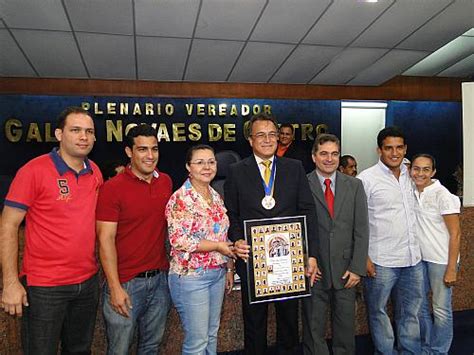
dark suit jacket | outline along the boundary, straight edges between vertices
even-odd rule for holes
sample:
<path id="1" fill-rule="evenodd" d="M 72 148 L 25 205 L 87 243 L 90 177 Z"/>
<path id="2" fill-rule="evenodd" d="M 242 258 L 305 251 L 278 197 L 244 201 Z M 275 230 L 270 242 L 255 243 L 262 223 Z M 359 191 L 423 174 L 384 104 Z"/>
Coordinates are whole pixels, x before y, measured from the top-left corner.
<path id="1" fill-rule="evenodd" d="M 314 164 L 311 157 L 311 148 L 305 149 L 299 142 L 293 141 L 286 151 L 284 157 L 298 160 L 302 162 L 304 168 L 306 173 L 311 172 L 314 168 Z"/>
<path id="2" fill-rule="evenodd" d="M 307 228 L 308 250 L 309 256 L 316 256 L 317 217 L 314 202 L 302 164 L 296 160 L 285 158 L 277 158 L 276 167 L 276 175 L 274 185 L 274 197 L 277 203 L 273 209 L 267 210 L 262 207 L 261 202 L 265 195 L 260 173 L 254 155 L 232 165 L 224 185 L 225 203 L 230 221 L 229 239 L 233 241 L 245 239 L 243 221 L 253 219 L 305 215 L 307 219 Z M 238 261 L 237 270 L 242 278 L 245 274 L 242 263 Z"/>
<path id="3" fill-rule="evenodd" d="M 318 266 L 322 273 L 322 280 L 316 283 L 315 287 L 326 289 L 333 287 L 337 289 L 343 288 L 346 281 L 341 279 L 346 269 L 361 276 L 366 275 L 366 264 L 368 252 L 368 242 L 369 234 L 367 201 L 363 185 L 359 179 L 348 176 L 337 171 L 336 176 L 334 211 L 335 215 L 334 220 L 330 217 L 327 205 L 321 185 L 315 170 L 307 176 L 316 206 L 318 218 L 317 251 Z"/>

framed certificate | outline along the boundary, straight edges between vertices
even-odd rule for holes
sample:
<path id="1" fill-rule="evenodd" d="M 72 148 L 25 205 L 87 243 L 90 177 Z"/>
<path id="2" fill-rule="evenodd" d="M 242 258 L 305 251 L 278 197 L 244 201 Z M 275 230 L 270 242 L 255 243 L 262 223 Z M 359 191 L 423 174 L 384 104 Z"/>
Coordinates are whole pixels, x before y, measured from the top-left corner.
<path id="1" fill-rule="evenodd" d="M 250 254 L 247 266 L 248 291 L 250 304 L 310 296 L 310 279 L 304 275 L 307 262 L 307 251 L 306 216 L 288 217 L 248 220 L 244 221 L 245 236 L 250 249 Z"/>

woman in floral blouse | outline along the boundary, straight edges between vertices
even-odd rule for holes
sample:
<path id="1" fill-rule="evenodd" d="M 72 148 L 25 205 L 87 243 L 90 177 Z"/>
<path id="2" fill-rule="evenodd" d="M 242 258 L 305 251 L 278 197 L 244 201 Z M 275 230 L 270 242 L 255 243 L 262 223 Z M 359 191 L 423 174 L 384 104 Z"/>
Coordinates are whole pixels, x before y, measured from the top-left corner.
<path id="1" fill-rule="evenodd" d="M 221 196 L 209 185 L 216 175 L 217 165 L 213 149 L 206 145 L 199 145 L 189 148 L 186 159 L 186 167 L 190 176 L 181 187 L 171 197 L 166 208 L 166 212 L 171 250 L 169 281 L 172 300 L 179 314 L 185 335 L 182 354 L 216 354 L 217 340 L 221 310 L 225 288 L 230 292 L 233 285 L 234 269 L 234 256 L 232 243 L 227 238 L 229 222 Z"/>

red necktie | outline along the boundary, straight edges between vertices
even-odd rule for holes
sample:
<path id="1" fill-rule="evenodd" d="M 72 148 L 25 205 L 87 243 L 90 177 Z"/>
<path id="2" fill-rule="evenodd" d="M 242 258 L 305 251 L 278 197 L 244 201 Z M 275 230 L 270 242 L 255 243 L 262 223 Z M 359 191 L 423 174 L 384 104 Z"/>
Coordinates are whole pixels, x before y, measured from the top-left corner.
<path id="1" fill-rule="evenodd" d="M 329 179 L 325 179 L 324 183 L 326 187 L 325 192 L 325 199 L 327 203 L 328 208 L 331 218 L 334 218 L 334 195 L 332 191 L 330 186 L 331 184 L 331 180 Z"/>

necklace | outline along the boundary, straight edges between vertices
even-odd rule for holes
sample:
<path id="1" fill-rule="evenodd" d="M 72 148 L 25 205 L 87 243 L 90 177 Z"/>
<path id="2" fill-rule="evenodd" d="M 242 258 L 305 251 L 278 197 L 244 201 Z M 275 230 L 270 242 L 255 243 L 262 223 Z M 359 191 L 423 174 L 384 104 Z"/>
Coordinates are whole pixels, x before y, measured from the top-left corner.
<path id="1" fill-rule="evenodd" d="M 205 191 L 201 191 L 197 186 L 193 185 L 194 188 L 199 195 L 205 200 L 208 205 L 211 205 L 213 202 L 212 194 L 210 193 L 209 188 L 205 189 Z"/>
<path id="2" fill-rule="evenodd" d="M 210 205 L 211 205 L 213 201 L 212 196 L 213 195 L 209 195 L 209 197 L 207 197 L 203 196 L 203 197 L 209 206 Z"/>

